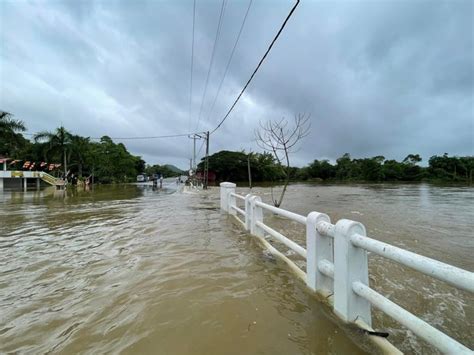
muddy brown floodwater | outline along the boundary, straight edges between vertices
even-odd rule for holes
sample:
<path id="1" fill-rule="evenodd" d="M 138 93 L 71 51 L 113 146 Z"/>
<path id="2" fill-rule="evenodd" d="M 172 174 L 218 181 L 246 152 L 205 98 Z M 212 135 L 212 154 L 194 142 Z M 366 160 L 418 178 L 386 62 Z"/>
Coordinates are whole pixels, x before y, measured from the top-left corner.
<path id="1" fill-rule="evenodd" d="M 92 191 L 67 191 L 66 196 L 57 196 L 51 189 L 24 192 L 0 191 L 0 353 L 51 353 L 256 354 L 360 354 L 373 352 L 364 336 L 356 331 L 340 327 L 328 308 L 311 295 L 284 265 L 263 253 L 261 247 L 230 217 L 219 212 L 218 188 L 195 194 L 177 192 L 173 187 L 159 193 L 144 185 L 98 186 Z M 439 187 L 427 185 L 323 185 L 296 184 L 290 186 L 283 207 L 303 215 L 313 210 L 329 213 L 333 221 L 346 217 L 364 223 L 370 236 L 442 261 L 474 271 L 474 242 L 473 237 L 474 189 L 461 187 Z M 474 308 L 472 296 L 381 259 L 369 255 L 371 286 L 471 348 L 474 348 Z M 375 311 L 373 327 L 390 332 L 390 341 L 407 353 L 434 353 L 433 349 L 391 320 Z M 301 243 L 305 240 L 301 227 L 271 215 L 265 215 L 266 221 Z M 270 188 L 253 188 L 266 202 L 271 200 Z M 239 193 L 248 193 L 248 188 L 238 188 Z"/>

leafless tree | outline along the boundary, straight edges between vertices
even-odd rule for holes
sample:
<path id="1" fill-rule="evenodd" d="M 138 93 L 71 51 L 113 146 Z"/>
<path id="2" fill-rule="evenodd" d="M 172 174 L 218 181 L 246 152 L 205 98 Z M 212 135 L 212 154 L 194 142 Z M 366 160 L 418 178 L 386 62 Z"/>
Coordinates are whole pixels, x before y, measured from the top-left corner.
<path id="1" fill-rule="evenodd" d="M 268 121 L 264 124 L 260 123 L 259 129 L 255 130 L 255 136 L 257 144 L 263 149 L 272 153 L 275 158 L 278 165 L 281 168 L 285 178 L 283 189 L 278 200 L 273 198 L 273 187 L 272 190 L 272 196 L 273 204 L 277 207 L 281 206 L 290 178 L 290 155 L 297 151 L 299 142 L 310 133 L 310 115 L 304 114 L 296 114 L 292 126 L 284 117 L 279 121 Z"/>

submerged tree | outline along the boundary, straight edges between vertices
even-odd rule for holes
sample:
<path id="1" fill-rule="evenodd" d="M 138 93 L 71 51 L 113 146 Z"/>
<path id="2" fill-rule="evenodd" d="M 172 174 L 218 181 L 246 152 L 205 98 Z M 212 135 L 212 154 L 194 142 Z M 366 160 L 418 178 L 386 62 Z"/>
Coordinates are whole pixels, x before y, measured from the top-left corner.
<path id="1" fill-rule="evenodd" d="M 293 125 L 289 126 L 289 122 L 284 118 L 279 121 L 268 121 L 264 124 L 260 123 L 260 128 L 255 131 L 256 142 L 264 150 L 272 153 L 283 173 L 284 177 L 284 185 L 278 200 L 274 198 L 272 188 L 272 197 L 273 203 L 277 208 L 281 205 L 289 182 L 291 173 L 290 160 L 290 155 L 297 150 L 297 145 L 303 138 L 309 134 L 310 126 L 310 116 L 305 114 L 295 114 Z"/>

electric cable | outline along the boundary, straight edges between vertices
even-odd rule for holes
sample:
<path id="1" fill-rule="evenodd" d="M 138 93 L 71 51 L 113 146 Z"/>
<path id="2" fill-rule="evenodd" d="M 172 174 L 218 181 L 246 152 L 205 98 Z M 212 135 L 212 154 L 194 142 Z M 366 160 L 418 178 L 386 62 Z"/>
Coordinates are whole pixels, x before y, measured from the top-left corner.
<path id="1" fill-rule="evenodd" d="M 213 101 L 211 108 L 209 112 L 208 119 L 209 120 L 214 109 L 216 102 L 221 90 L 223 83 L 225 79 L 236 49 L 238 43 L 242 32 L 245 25 L 248 14 L 252 4 L 253 0 L 250 0 L 245 14 L 238 34 L 229 58 L 222 78 Z"/>
<path id="2" fill-rule="evenodd" d="M 201 102 L 200 109 L 198 117 L 198 119 L 195 130 L 198 130 L 202 112 L 204 102 L 207 91 L 210 75 L 212 68 L 215 55 L 215 51 L 220 34 L 221 27 L 222 23 L 223 14 L 225 13 L 225 9 L 227 2 L 227 0 L 222 0 L 221 10 L 220 13 L 217 30 L 212 52 L 208 71 L 203 94 Z"/>
<path id="3" fill-rule="evenodd" d="M 228 117 L 239 100 L 252 80 L 258 70 L 268 54 L 284 28 L 301 0 L 296 0 L 296 2 L 283 23 L 281 27 L 272 41 L 270 45 L 255 69 L 247 82 L 232 105 L 224 117 L 216 127 L 210 133 L 214 133 L 224 122 Z"/>

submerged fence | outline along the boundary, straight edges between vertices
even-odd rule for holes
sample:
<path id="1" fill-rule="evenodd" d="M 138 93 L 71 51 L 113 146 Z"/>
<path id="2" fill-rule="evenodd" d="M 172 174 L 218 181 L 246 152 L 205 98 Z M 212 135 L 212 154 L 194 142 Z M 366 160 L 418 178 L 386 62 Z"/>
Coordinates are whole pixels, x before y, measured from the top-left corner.
<path id="1" fill-rule="evenodd" d="M 367 250 L 368 251 L 416 270 L 426 275 L 445 282 L 457 288 L 474 293 L 474 273 L 417 254 L 368 237 L 364 226 L 360 223 L 352 220 L 342 219 L 332 224 L 328 215 L 317 212 L 310 212 L 306 217 L 262 202 L 260 197 L 250 194 L 242 196 L 235 193 L 236 184 L 225 182 L 220 184 L 220 205 L 221 209 L 236 217 L 251 234 L 259 238 L 261 242 L 275 254 L 281 257 L 311 289 L 326 296 L 333 295 L 334 311 L 344 322 L 355 322 L 371 326 L 371 306 L 375 307 L 391 317 L 420 337 L 443 352 L 451 354 L 472 354 L 472 351 L 460 343 L 388 299 L 369 286 L 369 280 Z M 306 249 L 264 223 L 263 209 L 306 226 Z M 269 236 L 288 247 L 306 260 L 306 273 L 293 262 L 275 248 L 264 237 Z M 244 206 L 238 207 L 237 200 L 242 201 Z M 243 220 L 237 216 L 243 216 Z"/>

